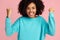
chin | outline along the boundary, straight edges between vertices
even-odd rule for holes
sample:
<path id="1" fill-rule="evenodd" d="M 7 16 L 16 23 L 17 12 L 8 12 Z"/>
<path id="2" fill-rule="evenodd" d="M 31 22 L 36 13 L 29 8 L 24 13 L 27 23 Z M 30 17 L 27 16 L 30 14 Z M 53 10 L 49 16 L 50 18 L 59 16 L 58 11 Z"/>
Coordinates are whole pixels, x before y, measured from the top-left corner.
<path id="1" fill-rule="evenodd" d="M 35 18 L 37 16 L 28 16 L 31 18 Z"/>

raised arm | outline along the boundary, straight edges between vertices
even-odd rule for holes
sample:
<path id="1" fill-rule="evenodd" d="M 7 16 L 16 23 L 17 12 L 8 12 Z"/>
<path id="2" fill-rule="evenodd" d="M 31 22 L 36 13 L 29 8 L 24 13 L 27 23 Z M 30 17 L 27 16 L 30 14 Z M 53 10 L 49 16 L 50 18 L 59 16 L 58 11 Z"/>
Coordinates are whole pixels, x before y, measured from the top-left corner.
<path id="1" fill-rule="evenodd" d="M 11 21 L 9 17 L 10 17 L 11 11 L 10 9 L 7 9 L 7 15 L 5 23 L 5 31 L 7 36 L 9 36 L 16 32 L 18 32 L 19 28 L 19 18 L 12 24 L 11 25 Z"/>
<path id="2" fill-rule="evenodd" d="M 46 34 L 48 34 L 52 36 L 55 34 L 55 23 L 54 14 L 54 10 L 53 9 L 49 9 L 49 14 L 48 21 L 47 23 L 45 19 L 43 19 L 43 23 L 41 24 L 46 28 L 44 30 Z"/>

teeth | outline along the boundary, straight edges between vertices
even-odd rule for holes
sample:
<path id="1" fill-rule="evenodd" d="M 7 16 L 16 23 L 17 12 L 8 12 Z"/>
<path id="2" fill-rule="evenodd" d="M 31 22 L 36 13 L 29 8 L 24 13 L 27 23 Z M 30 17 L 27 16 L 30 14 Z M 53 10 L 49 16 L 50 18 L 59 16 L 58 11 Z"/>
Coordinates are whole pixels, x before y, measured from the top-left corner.
<path id="1" fill-rule="evenodd" d="M 33 15 L 33 13 L 30 13 L 30 15 Z"/>

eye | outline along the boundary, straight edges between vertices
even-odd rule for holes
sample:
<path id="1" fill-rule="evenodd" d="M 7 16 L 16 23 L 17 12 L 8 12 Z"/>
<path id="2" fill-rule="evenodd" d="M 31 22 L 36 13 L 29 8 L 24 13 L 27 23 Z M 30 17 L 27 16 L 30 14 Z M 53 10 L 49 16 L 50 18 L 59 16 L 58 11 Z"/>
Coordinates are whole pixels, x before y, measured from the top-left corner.
<path id="1" fill-rule="evenodd" d="M 35 9 L 35 7 L 32 7 L 32 9 Z"/>

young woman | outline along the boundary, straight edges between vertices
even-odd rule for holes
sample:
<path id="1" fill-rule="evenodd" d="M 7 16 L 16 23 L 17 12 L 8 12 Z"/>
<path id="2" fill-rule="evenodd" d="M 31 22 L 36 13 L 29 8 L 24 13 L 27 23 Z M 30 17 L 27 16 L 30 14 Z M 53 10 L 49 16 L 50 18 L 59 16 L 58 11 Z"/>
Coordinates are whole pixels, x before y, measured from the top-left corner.
<path id="1" fill-rule="evenodd" d="M 41 15 L 44 9 L 44 5 L 42 1 L 40 0 L 22 0 L 19 4 L 18 10 L 19 12 L 22 16 L 23 17 L 20 17 L 16 20 L 14 24 L 11 25 L 11 21 L 10 20 L 12 19 L 9 18 L 11 13 L 11 10 L 9 9 L 7 9 L 7 13 L 6 22 L 6 28 L 5 32 L 6 30 L 6 35 L 10 36 L 11 35 L 16 32 L 18 32 L 18 36 L 17 40 L 44 40 L 47 33 L 48 34 L 52 36 L 55 34 L 55 25 L 54 14 L 53 16 L 54 9 L 52 8 L 49 9 L 49 18 L 48 16 L 49 19 L 47 23 L 46 21 L 42 16 L 38 16 Z"/>

